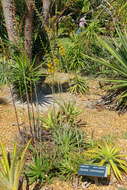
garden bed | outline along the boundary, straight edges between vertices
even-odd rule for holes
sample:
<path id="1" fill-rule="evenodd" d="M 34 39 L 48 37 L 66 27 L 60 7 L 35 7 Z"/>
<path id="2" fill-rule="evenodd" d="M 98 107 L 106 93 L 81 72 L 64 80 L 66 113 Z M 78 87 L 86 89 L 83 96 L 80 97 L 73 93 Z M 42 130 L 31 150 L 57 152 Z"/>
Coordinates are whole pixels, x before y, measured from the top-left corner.
<path id="1" fill-rule="evenodd" d="M 119 116 L 117 112 L 113 111 L 106 110 L 104 107 L 98 106 L 94 103 L 99 100 L 101 95 L 105 93 L 102 89 L 99 88 L 98 80 L 97 78 L 96 82 L 92 79 L 88 79 L 89 84 L 90 88 L 89 94 L 85 95 L 73 95 L 73 98 L 68 92 L 64 93 L 58 93 L 53 95 L 57 100 L 61 100 L 70 99 L 71 101 L 76 100 L 76 104 L 82 111 L 79 117 L 82 123 L 86 123 L 81 128 L 87 133 L 88 137 L 95 139 L 101 139 L 99 138 L 108 139 L 114 141 L 121 147 L 123 152 L 126 153 L 127 147 L 127 130 L 126 126 L 127 120 L 127 113 Z M 15 114 L 13 105 L 10 103 L 5 104 L 0 104 L 0 140 L 7 145 L 9 151 L 11 150 L 13 143 L 19 140 L 17 134 L 18 136 L 18 132 Z M 76 189 L 72 185 L 65 182 L 62 182 L 58 180 L 52 183 L 54 184 L 47 186 L 48 190 L 52 189 L 53 190 L 71 190 Z M 19 123 L 22 128 L 25 122 L 28 126 L 28 120 L 26 116 L 28 111 L 25 108 L 24 110 L 19 106 L 18 108 L 17 106 Z M 106 186 L 102 186 L 90 185 L 89 190 L 114 190 L 121 186 L 115 180 L 113 184 Z M 0 97 L 7 98 L 9 97 L 9 93 L 6 87 L 2 87 L 0 91 Z M 46 109 L 42 109 L 41 112 L 42 116 L 46 114 Z M 127 186 L 126 177 L 122 185 L 126 187 Z M 51 109 L 52 105 L 47 104 L 48 111 Z M 83 189 L 81 186 L 80 184 L 79 189 Z"/>

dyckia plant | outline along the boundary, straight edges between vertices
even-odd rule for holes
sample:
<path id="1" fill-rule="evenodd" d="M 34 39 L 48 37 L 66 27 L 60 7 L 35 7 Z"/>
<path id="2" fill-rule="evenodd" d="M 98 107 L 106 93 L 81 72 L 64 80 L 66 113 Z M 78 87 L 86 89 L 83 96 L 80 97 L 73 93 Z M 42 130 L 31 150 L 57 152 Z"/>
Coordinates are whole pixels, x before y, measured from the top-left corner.
<path id="1" fill-rule="evenodd" d="M 127 158 L 127 155 L 123 155 L 120 153 L 120 149 L 119 148 L 114 146 L 114 144 L 102 142 L 100 143 L 98 143 L 97 146 L 94 147 L 88 150 L 85 154 L 85 156 L 89 156 L 88 157 L 91 161 L 93 163 L 97 165 L 103 166 L 107 166 L 108 170 L 108 175 L 110 175 L 112 171 L 113 173 L 118 180 L 122 180 L 122 175 L 123 173 L 127 173 L 127 161 L 123 159 L 126 156 Z"/>

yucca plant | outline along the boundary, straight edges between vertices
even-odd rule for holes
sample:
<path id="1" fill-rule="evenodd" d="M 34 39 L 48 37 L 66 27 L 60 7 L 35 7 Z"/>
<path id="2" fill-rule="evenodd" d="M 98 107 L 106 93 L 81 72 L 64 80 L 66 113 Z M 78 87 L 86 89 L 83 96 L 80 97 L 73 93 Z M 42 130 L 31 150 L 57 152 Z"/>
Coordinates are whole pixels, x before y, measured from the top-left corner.
<path id="1" fill-rule="evenodd" d="M 0 148 L 2 156 L 0 160 L 0 188 L 3 190 L 20 190 L 19 187 L 20 183 L 20 178 L 22 175 L 25 162 L 25 155 L 27 150 L 30 143 L 30 141 L 29 141 L 22 152 L 20 154 L 18 150 L 17 151 L 17 147 L 15 144 L 14 147 L 13 152 L 10 154 L 8 154 L 4 145 L 2 144 L 0 144 Z"/>
<path id="2" fill-rule="evenodd" d="M 10 75 L 8 79 L 12 84 L 13 86 L 13 91 L 15 95 L 16 93 L 17 98 L 23 101 L 26 101 L 29 97 L 29 102 L 33 97 L 33 96 L 35 93 L 35 87 L 36 85 L 36 88 L 40 81 L 40 79 L 42 83 L 45 79 L 45 76 L 43 72 L 42 71 L 41 65 L 36 66 L 34 61 L 31 63 L 27 56 L 23 54 L 22 54 L 18 56 L 13 56 L 13 58 L 9 61 L 10 71 Z"/>
<path id="3" fill-rule="evenodd" d="M 88 92 L 89 88 L 87 84 L 85 79 L 84 78 L 79 76 L 74 76 L 76 77 L 72 79 L 71 84 L 69 90 L 70 93 L 79 94 L 86 94 L 84 93 Z"/>
<path id="4" fill-rule="evenodd" d="M 118 41 L 114 40 L 113 43 L 110 43 L 106 41 L 99 37 L 97 37 L 98 41 L 102 47 L 106 49 L 111 55 L 113 59 L 111 61 L 101 58 L 97 58 L 93 57 L 85 56 L 93 61 L 101 64 L 104 65 L 109 68 L 117 74 L 117 79 L 115 78 L 109 79 L 106 81 L 111 82 L 112 86 L 109 89 L 109 94 L 104 97 L 105 102 L 110 103 L 115 102 L 115 109 L 121 111 L 125 111 L 127 108 L 127 35 L 125 31 L 125 34 L 121 32 L 121 31 L 118 27 L 117 29 L 116 28 L 117 32 L 119 38 Z"/>
<path id="5" fill-rule="evenodd" d="M 86 152 L 85 151 L 85 156 L 87 156 L 90 161 L 95 164 L 101 166 L 107 166 L 108 170 L 108 175 L 110 175 L 112 171 L 117 180 L 122 180 L 122 174 L 127 173 L 127 161 L 124 159 L 127 155 L 123 155 L 120 153 L 120 149 L 113 144 L 104 142 L 101 142 L 97 144 L 98 145 L 90 149 Z"/>

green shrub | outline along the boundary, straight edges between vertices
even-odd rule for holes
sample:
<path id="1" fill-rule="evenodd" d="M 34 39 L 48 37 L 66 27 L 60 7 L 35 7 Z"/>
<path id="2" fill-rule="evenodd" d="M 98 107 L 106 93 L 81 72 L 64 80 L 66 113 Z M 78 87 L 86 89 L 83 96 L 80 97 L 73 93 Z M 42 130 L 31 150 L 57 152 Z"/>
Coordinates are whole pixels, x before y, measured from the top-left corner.
<path id="1" fill-rule="evenodd" d="M 87 27 L 86 30 L 85 29 L 83 33 L 81 33 L 81 38 L 85 38 L 86 40 L 86 42 L 85 43 L 89 46 L 92 41 L 96 41 L 96 39 L 95 39 L 97 34 L 104 33 L 105 32 L 104 28 L 102 28 L 99 22 L 100 22 L 100 21 L 96 19 L 97 20 L 92 20 Z"/>
<path id="2" fill-rule="evenodd" d="M 98 20 L 93 20 L 85 29 L 83 32 L 77 35 L 76 34 L 71 37 L 71 41 L 70 39 L 67 40 L 71 43 L 68 43 L 68 46 L 64 46 L 65 50 L 66 53 L 63 56 L 59 55 L 60 57 L 60 66 L 61 70 L 67 72 L 72 71 L 78 73 L 76 72 L 80 72 L 86 75 L 99 75 L 100 73 L 104 74 L 106 73 L 104 72 L 112 74 L 111 73 L 109 69 L 105 69 L 105 67 L 98 63 L 91 62 L 84 57 L 84 53 L 90 55 L 88 56 L 93 56 L 95 53 L 96 55 L 106 57 L 110 55 L 105 51 L 105 49 L 99 46 L 98 47 L 98 42 L 96 39 L 96 35 L 104 32 L 102 27 L 100 25 Z M 64 41 L 63 44 L 65 44 Z"/>
<path id="3" fill-rule="evenodd" d="M 68 35 L 68 37 L 73 30 L 74 30 L 75 26 L 74 22 L 73 21 L 71 16 L 64 16 L 61 21 L 59 25 L 60 29 L 59 30 L 60 35 Z"/>
<path id="4" fill-rule="evenodd" d="M 31 184 L 35 182 L 38 183 L 42 183 L 49 182 L 52 178 L 57 176 L 59 178 L 66 179 L 66 180 L 70 179 L 77 174 L 78 168 L 81 163 L 84 163 L 84 156 L 82 153 L 84 149 L 85 145 L 85 137 L 84 132 L 79 129 L 75 127 L 68 126 L 63 124 L 63 126 L 60 125 L 55 128 L 51 128 L 51 138 L 49 139 L 45 142 L 38 143 L 34 146 L 30 147 L 30 151 L 32 155 L 32 161 L 28 166 L 26 172 L 26 174 Z"/>
<path id="5" fill-rule="evenodd" d="M 84 156 L 82 153 L 86 145 L 85 142 L 85 135 L 83 131 L 79 128 L 78 129 L 76 123 L 74 126 L 75 118 L 79 113 L 74 105 L 75 104 L 68 103 L 60 105 L 59 111 L 56 113 L 53 112 L 49 113 L 49 117 L 43 120 L 42 118 L 42 126 L 46 126 L 50 135 L 48 139 L 47 132 L 46 134 L 47 140 L 39 143 L 37 143 L 35 147 L 32 146 L 30 150 L 34 158 L 34 159 L 28 170 L 27 176 L 31 178 L 31 182 L 39 181 L 45 182 L 51 178 L 56 176 L 60 178 L 69 179 L 76 175 L 78 170 L 79 165 L 84 162 Z M 39 163 L 37 166 L 35 158 L 37 154 L 41 154 L 41 157 L 39 159 Z M 52 165 L 50 165 L 50 160 L 52 163 Z M 45 133 L 44 129 L 43 128 L 43 133 Z M 43 166 L 44 163 L 46 167 Z M 45 177 L 46 174 L 46 179 Z"/>
<path id="6" fill-rule="evenodd" d="M 58 101 L 59 109 L 57 111 L 51 110 L 48 114 L 47 116 L 43 117 L 40 118 L 41 124 L 42 122 L 42 127 L 46 129 L 50 129 L 54 130 L 55 129 L 60 127 L 58 126 L 67 125 L 65 124 L 72 126 L 70 127 L 75 126 L 77 126 L 81 123 L 78 120 L 78 116 L 80 113 L 80 109 L 79 111 L 77 107 L 76 107 L 74 102 L 71 102 L 70 101 L 68 102 L 59 103 Z"/>
<path id="7" fill-rule="evenodd" d="M 79 76 L 75 76 L 75 77 L 76 78 L 72 79 L 71 84 L 69 90 L 70 93 L 79 94 L 86 94 L 84 93 L 88 92 L 89 87 L 88 86 L 85 79 L 84 78 Z"/>
<path id="8" fill-rule="evenodd" d="M 85 151 L 85 156 L 87 156 L 90 161 L 95 164 L 102 166 L 107 166 L 108 170 L 108 175 L 110 175 L 110 170 L 112 171 L 117 180 L 122 180 L 122 175 L 125 173 L 127 173 L 127 161 L 123 159 L 126 157 L 120 153 L 120 149 L 113 144 L 105 142 L 101 142 L 97 144 L 98 145 L 90 149 L 86 152 Z"/>
<path id="9" fill-rule="evenodd" d="M 81 55 L 82 53 L 82 58 L 84 61 L 84 65 L 80 70 L 80 72 L 86 75 L 99 75 L 99 74 L 104 72 L 105 70 L 105 68 L 101 68 L 103 67 L 98 63 L 91 62 L 83 57 L 83 55 L 84 53 L 90 55 L 88 56 L 93 56 L 95 54 L 99 56 L 101 56 L 106 57 L 107 55 L 106 51 L 101 47 L 98 46 L 98 41 L 97 43 L 96 37 L 97 33 L 99 35 L 103 33 L 104 33 L 104 29 L 102 28 L 99 20 L 93 19 L 95 20 L 89 21 L 91 22 L 87 24 L 87 26 L 83 32 L 79 34 L 77 42 L 82 49 Z"/>

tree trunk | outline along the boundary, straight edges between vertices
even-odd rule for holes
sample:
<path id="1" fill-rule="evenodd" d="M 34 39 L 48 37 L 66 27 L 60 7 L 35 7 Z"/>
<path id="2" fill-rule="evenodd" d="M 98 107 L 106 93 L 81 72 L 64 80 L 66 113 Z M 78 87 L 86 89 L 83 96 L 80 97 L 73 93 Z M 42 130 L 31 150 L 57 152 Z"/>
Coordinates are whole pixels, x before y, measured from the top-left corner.
<path id="1" fill-rule="evenodd" d="M 24 35 L 25 40 L 24 43 L 25 49 L 27 54 L 30 59 L 32 58 L 32 35 L 33 25 L 32 27 L 33 19 L 33 13 L 34 11 L 33 6 L 34 8 L 33 4 L 34 6 L 33 2 L 34 4 L 33 0 L 26 0 L 27 10 L 26 16 L 25 19 Z"/>
<path id="2" fill-rule="evenodd" d="M 49 14 L 51 13 L 49 13 L 51 2 L 53 0 L 42 0 L 43 7 L 43 11 L 44 21 L 46 23 L 48 23 Z"/>
<path id="3" fill-rule="evenodd" d="M 16 24 L 15 9 L 16 11 L 15 7 L 14 0 L 2 0 L 1 2 L 2 4 L 4 16 L 5 20 L 6 26 L 7 31 L 9 40 L 15 45 L 17 44 L 18 40 L 18 35 L 16 29 Z"/>

